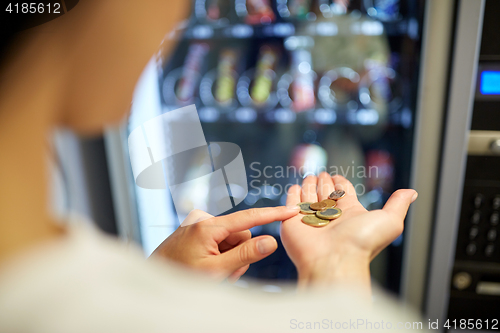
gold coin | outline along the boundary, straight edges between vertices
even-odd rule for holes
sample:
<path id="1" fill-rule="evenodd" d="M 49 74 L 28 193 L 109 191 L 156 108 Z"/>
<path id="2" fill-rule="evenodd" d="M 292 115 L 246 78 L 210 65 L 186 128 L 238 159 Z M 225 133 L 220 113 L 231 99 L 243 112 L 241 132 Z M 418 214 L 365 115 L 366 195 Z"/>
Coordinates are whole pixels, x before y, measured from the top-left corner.
<path id="1" fill-rule="evenodd" d="M 337 204 L 335 200 L 331 199 L 326 199 L 321 202 L 323 202 L 327 204 L 327 208 L 332 208 L 336 207 Z"/>
<path id="2" fill-rule="evenodd" d="M 345 196 L 345 191 L 343 190 L 335 190 L 329 195 L 329 199 L 338 200 Z"/>
<path id="3" fill-rule="evenodd" d="M 302 202 L 298 204 L 297 204 L 300 208 L 300 213 L 305 214 L 315 214 L 315 211 L 310 208 L 311 202 Z"/>
<path id="4" fill-rule="evenodd" d="M 315 211 L 320 211 L 326 208 L 327 208 L 327 204 L 323 202 L 315 202 L 310 205 L 310 208 Z"/>
<path id="5" fill-rule="evenodd" d="M 315 227 L 321 227 L 325 226 L 331 222 L 328 220 L 321 219 L 317 217 L 314 215 L 307 215 L 302 217 L 302 222 L 308 225 Z"/>
<path id="6" fill-rule="evenodd" d="M 331 220 L 339 218 L 342 214 L 342 211 L 338 208 L 328 208 L 322 211 L 318 211 L 315 213 L 317 217 L 326 220 Z"/>

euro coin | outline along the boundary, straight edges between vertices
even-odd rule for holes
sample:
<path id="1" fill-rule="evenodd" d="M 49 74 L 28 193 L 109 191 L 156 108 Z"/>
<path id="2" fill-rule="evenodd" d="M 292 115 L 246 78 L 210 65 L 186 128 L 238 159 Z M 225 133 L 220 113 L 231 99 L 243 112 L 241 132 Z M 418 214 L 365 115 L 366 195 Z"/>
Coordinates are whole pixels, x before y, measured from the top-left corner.
<path id="1" fill-rule="evenodd" d="M 329 195 L 329 199 L 336 200 L 338 200 L 345 196 L 345 191 L 343 190 L 335 190 Z"/>
<path id="2" fill-rule="evenodd" d="M 323 202 L 315 202 L 310 205 L 310 208 L 315 211 L 320 211 L 326 208 L 327 208 L 327 204 Z"/>
<path id="3" fill-rule="evenodd" d="M 326 220 L 331 220 L 339 218 L 341 216 L 342 212 L 339 208 L 328 208 L 322 211 L 316 211 L 316 213 L 315 213 L 318 218 Z"/>
<path id="4" fill-rule="evenodd" d="M 321 201 L 327 204 L 327 208 L 332 208 L 336 207 L 337 204 L 335 200 L 331 199 L 326 199 Z"/>
<path id="5" fill-rule="evenodd" d="M 314 215 L 307 215 L 302 217 L 302 222 L 305 224 L 315 227 L 321 227 L 325 226 L 331 222 L 328 220 L 321 219 L 317 217 Z"/>
<path id="6" fill-rule="evenodd" d="M 297 205 L 300 207 L 300 213 L 305 214 L 315 214 L 315 211 L 310 208 L 311 202 L 302 202 Z"/>

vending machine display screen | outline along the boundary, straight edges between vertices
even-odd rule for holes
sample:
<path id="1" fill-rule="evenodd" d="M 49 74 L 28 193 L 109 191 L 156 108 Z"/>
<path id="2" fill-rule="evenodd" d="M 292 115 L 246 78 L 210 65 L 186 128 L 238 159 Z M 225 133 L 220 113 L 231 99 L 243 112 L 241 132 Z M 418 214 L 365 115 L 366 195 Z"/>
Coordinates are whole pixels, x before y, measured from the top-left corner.
<path id="1" fill-rule="evenodd" d="M 488 103 L 494 101 L 500 100 L 500 64 L 497 62 L 480 62 L 478 66 L 477 79 L 476 78 L 475 100 L 482 101 Z"/>
<path id="2" fill-rule="evenodd" d="M 481 72 L 480 81 L 480 90 L 481 94 L 486 95 L 500 95 L 500 70 L 485 70 Z"/>

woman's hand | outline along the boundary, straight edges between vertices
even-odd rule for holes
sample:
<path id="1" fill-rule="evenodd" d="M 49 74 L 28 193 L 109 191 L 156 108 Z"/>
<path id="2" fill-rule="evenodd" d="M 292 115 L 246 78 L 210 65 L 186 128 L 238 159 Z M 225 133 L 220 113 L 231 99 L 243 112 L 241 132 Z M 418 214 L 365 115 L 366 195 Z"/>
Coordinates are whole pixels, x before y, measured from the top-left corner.
<path id="1" fill-rule="evenodd" d="M 317 176 L 310 176 L 305 178 L 301 187 L 297 185 L 291 187 L 288 193 L 287 206 L 294 205 L 300 202 L 316 202 L 326 199 L 333 190 L 344 190 L 347 194 L 337 201 L 337 207 L 342 210 L 342 216 L 324 227 L 316 228 L 305 224 L 300 220 L 304 215 L 300 214 L 284 221 L 281 226 L 281 238 L 286 251 L 297 268 L 299 277 L 299 286 L 340 283 L 350 283 L 363 288 L 365 292 L 370 292 L 370 279 L 369 264 L 372 259 L 402 233 L 404 225 L 404 219 L 410 204 L 416 199 L 417 195 L 416 191 L 408 189 L 395 191 L 382 209 L 368 212 L 358 201 L 353 185 L 342 176 L 331 176 L 325 172 Z"/>
<path id="2" fill-rule="evenodd" d="M 167 258 L 193 268 L 209 273 L 214 279 L 221 280 L 228 278 L 229 282 L 234 282 L 245 273 L 251 263 L 257 262 L 273 253 L 278 246 L 273 236 L 261 236 L 253 238 L 249 229 L 256 226 L 289 219 L 298 214 L 299 210 L 295 205 L 290 208 L 284 207 L 250 209 L 223 216 L 216 217 L 199 210 L 192 211 L 177 230 L 171 235 L 154 251 L 152 255 Z"/>

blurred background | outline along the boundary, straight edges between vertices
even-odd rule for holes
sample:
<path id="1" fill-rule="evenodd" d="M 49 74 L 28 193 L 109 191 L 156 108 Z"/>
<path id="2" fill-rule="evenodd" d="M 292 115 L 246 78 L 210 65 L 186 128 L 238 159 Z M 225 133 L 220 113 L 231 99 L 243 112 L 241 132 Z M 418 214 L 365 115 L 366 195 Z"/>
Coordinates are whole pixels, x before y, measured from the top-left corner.
<path id="1" fill-rule="evenodd" d="M 391 193 L 400 188 L 415 188 L 420 195 L 407 218 L 405 232 L 374 260 L 371 268 L 373 279 L 385 289 L 397 295 L 432 318 L 491 318 L 500 308 L 500 254 L 497 234 L 500 205 L 500 118 L 495 112 L 500 106 L 500 40 L 496 21 L 500 14 L 499 1 L 489 0 L 194 0 L 190 17 L 165 37 L 177 41 L 177 46 L 169 56 L 159 52 L 146 67 L 137 85 L 129 117 L 120 127 L 108 129 L 104 137 L 91 139 L 78 138 L 62 130 L 56 133 L 54 142 L 61 158 L 62 173 L 53 175 L 56 187 L 61 189 L 54 199 L 60 211 L 70 210 L 90 217 L 105 231 L 142 246 L 147 256 L 180 225 L 176 215 L 187 215 L 194 201 L 207 201 L 220 194 L 208 185 L 183 197 L 182 211 L 176 212 L 169 191 L 140 188 L 135 184 L 128 155 L 127 135 L 147 120 L 183 106 L 195 104 L 207 142 L 231 142 L 241 147 L 249 185 L 249 194 L 229 212 L 255 207 L 285 205 L 287 185 L 299 183 L 305 175 L 322 171 L 344 175 L 355 185 L 361 203 L 369 210 L 381 208 Z M 277 281 L 294 281 L 298 275 L 280 243 L 279 222 L 252 229 L 253 235 L 270 234 L 278 240 L 279 248 L 273 255 L 251 266 L 238 284 L 244 287 L 249 278 L 261 279 L 277 291 Z M 193 171 L 200 167 L 200 159 L 193 158 L 190 167 Z"/>

